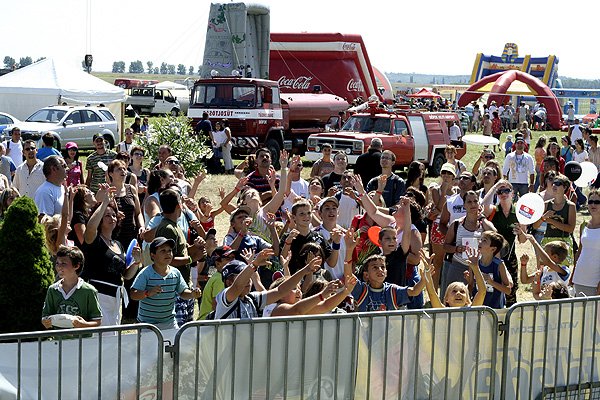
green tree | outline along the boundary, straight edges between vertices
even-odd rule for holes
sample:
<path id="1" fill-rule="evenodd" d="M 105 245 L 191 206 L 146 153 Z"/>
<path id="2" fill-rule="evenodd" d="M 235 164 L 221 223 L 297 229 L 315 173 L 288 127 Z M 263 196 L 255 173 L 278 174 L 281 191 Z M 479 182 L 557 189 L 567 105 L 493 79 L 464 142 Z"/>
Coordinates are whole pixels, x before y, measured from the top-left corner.
<path id="1" fill-rule="evenodd" d="M 170 63 L 167 67 L 168 71 L 168 74 L 174 75 L 176 73 L 176 69 L 175 65 L 171 64 Z"/>
<path id="2" fill-rule="evenodd" d="M 152 74 L 154 70 L 153 67 L 153 62 L 151 61 L 147 61 L 147 68 L 148 74 Z"/>
<path id="3" fill-rule="evenodd" d="M 154 67 L 154 69 L 153 73 L 155 74 L 159 74 L 160 70 L 159 72 L 159 67 Z"/>
<path id="4" fill-rule="evenodd" d="M 212 152 L 212 149 L 205 145 L 207 138 L 195 136 L 191 123 L 191 119 L 185 116 L 175 117 L 169 116 L 153 119 L 152 123 L 153 135 L 148 139 L 145 135 L 141 136 L 138 140 L 142 147 L 146 149 L 148 153 L 147 160 L 156 160 L 158 157 L 158 149 L 160 145 L 165 144 L 170 146 L 179 159 L 188 177 L 195 177 L 200 172 L 205 170 L 203 163 L 203 159 Z"/>
<path id="5" fill-rule="evenodd" d="M 43 60 L 47 58 L 45 57 L 40 57 L 34 62 L 38 62 Z"/>
<path id="6" fill-rule="evenodd" d="M 42 330 L 41 319 L 41 312 L 47 290 L 54 280 L 53 266 L 45 242 L 45 236 L 43 226 L 37 222 L 38 211 L 33 200 L 27 197 L 20 197 L 13 202 L 6 212 L 3 223 L 0 227 L 0 246 L 2 253 L 0 260 L 0 270 L 4 274 L 0 282 L 0 299 L 5 315 L 9 312 L 16 318 L 0 318 L 0 333 Z"/>
<path id="7" fill-rule="evenodd" d="M 113 62 L 112 72 L 115 73 L 124 73 L 125 71 L 125 62 L 123 61 L 117 61 Z"/>
<path id="8" fill-rule="evenodd" d="M 22 67 L 27 66 L 32 64 L 33 62 L 32 58 L 29 56 L 25 57 L 21 57 L 19 63 L 20 66 Z"/>
<path id="9" fill-rule="evenodd" d="M 193 75 L 194 73 L 194 66 L 189 66 L 189 70 L 188 75 Z"/>
<path id="10" fill-rule="evenodd" d="M 144 73 L 145 70 L 144 69 L 142 61 L 138 60 L 131 62 L 129 68 L 129 73 Z"/>
<path id="11" fill-rule="evenodd" d="M 15 66 L 16 62 L 15 59 L 9 56 L 5 56 L 4 60 L 4 64 L 5 68 L 10 69 L 11 69 Z"/>
<path id="12" fill-rule="evenodd" d="M 181 75 L 185 75 L 186 73 L 186 69 L 185 65 L 181 64 L 178 64 L 177 69 L 177 74 Z"/>
<path id="13" fill-rule="evenodd" d="M 164 62 L 162 62 L 160 68 L 160 74 L 167 74 L 168 72 L 168 65 Z"/>

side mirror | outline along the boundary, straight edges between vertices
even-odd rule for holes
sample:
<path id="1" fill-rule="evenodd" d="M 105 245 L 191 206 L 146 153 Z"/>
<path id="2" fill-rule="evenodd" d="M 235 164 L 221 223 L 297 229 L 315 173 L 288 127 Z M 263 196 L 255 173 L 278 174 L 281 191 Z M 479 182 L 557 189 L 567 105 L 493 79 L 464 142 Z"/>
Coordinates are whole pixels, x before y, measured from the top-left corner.
<path id="1" fill-rule="evenodd" d="M 63 124 L 63 126 L 72 125 L 74 123 L 73 120 L 66 120 Z"/>

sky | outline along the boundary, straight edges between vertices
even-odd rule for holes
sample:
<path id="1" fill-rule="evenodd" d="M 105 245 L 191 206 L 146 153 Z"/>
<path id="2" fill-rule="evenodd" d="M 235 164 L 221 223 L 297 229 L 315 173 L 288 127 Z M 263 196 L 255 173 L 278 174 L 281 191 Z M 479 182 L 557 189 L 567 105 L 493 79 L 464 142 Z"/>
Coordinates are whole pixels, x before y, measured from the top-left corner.
<path id="1" fill-rule="evenodd" d="M 264 0 L 253 2 L 270 6 L 271 32 L 336 32 L 362 35 L 371 62 L 384 72 L 395 72 L 458 75 L 470 75 L 476 54 L 501 55 L 505 42 L 515 42 L 519 48 L 519 55 L 545 56 L 554 55 L 559 57 L 558 76 L 593 79 L 600 79 L 600 71 L 597 66 L 599 56 L 595 48 L 598 36 L 594 19 L 586 20 L 586 10 L 597 9 L 597 1 L 573 0 L 558 7 L 545 2 L 516 0 L 493 1 L 439 0 L 416 1 L 390 0 L 371 1 L 343 0 Z M 155 66 L 161 63 L 192 65 L 197 70 L 202 61 L 210 2 L 205 0 L 181 0 L 174 2 L 150 0 L 20 0 L 2 5 L 4 34 L 0 47 L 1 60 L 7 55 L 17 59 L 30 55 L 34 60 L 43 56 L 61 59 L 80 66 L 84 54 L 91 53 L 94 58 L 93 71 L 110 71 L 114 61 L 125 61 L 127 68 L 132 60 L 153 61 Z"/>

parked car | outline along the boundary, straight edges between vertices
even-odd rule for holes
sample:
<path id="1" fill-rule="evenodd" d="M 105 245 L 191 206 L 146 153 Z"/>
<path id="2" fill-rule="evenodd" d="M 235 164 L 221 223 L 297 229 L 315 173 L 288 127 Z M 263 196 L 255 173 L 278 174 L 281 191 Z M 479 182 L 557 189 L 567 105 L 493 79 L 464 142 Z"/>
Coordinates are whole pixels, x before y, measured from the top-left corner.
<path id="1" fill-rule="evenodd" d="M 118 141 L 118 125 L 115 117 L 108 108 L 91 106 L 48 106 L 37 111 L 18 125 L 21 130 L 23 140 L 31 139 L 37 141 L 47 132 L 51 132 L 55 137 L 55 147 L 59 149 L 68 142 L 75 142 L 80 149 L 94 149 L 93 138 L 95 134 L 102 134 L 111 149 Z M 10 136 L 10 128 L 4 128 L 3 137 Z"/>
<path id="2" fill-rule="evenodd" d="M 0 113 L 0 133 L 4 131 L 6 129 L 11 130 L 14 125 L 19 124 L 22 122 L 15 117 L 7 113 L 1 112 Z"/>

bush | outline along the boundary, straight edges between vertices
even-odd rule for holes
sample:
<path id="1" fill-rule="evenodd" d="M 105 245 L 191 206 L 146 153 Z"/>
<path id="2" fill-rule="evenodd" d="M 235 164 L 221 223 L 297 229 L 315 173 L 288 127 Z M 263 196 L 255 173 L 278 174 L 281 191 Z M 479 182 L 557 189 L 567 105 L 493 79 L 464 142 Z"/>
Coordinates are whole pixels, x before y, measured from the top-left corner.
<path id="1" fill-rule="evenodd" d="M 5 317 L 0 318 L 0 333 L 31 331 L 43 330 L 40 320 L 44 301 L 48 287 L 54 282 L 54 269 L 45 242 L 44 228 L 37 221 L 38 211 L 33 200 L 27 197 L 20 197 L 14 201 L 6 211 L 4 221 L 0 229 L 0 248 L 2 252 L 0 259 L 0 270 L 2 274 L 0 281 L 0 302 Z"/>
<path id="2" fill-rule="evenodd" d="M 205 144 L 207 139 L 206 137 L 199 137 L 194 134 L 190 119 L 184 116 L 176 117 L 168 116 L 153 119 L 150 138 L 142 136 L 138 139 L 138 143 L 145 148 L 148 154 L 147 161 L 151 163 L 158 159 L 158 150 L 161 145 L 166 144 L 170 146 L 182 165 L 188 178 L 192 178 L 198 175 L 198 173 L 205 170 L 204 159 L 212 154 L 212 149 Z M 148 165 L 151 169 L 153 165 Z"/>

